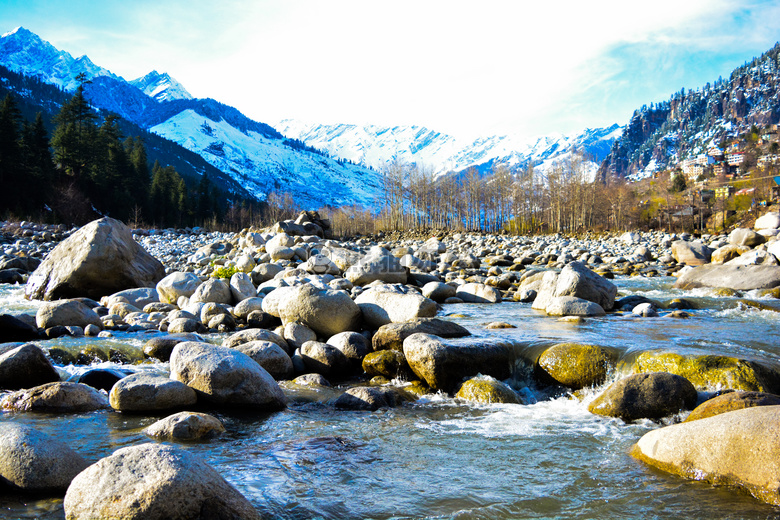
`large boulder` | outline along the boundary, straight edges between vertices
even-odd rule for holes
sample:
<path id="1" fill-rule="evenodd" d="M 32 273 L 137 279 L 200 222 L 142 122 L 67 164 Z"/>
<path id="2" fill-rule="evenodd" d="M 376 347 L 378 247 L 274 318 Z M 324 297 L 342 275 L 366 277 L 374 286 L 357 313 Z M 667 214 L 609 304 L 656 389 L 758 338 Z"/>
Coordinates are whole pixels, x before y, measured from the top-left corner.
<path id="1" fill-rule="evenodd" d="M 105 395 L 96 389 L 85 384 L 66 382 L 52 382 L 32 388 L 17 391 L 5 396 L 0 402 L 0 408 L 7 410 L 61 413 L 76 413 L 89 412 L 109 408 L 108 400 Z"/>
<path id="2" fill-rule="evenodd" d="M 88 466 L 88 462 L 80 455 L 75 452 L 63 441 L 45 434 L 26 425 L 4 420 L 0 425 L 0 480 L 18 489 L 35 492 L 65 491 L 75 477 Z"/>
<path id="3" fill-rule="evenodd" d="M 94 325 L 102 329 L 102 323 L 99 316 L 92 309 L 82 302 L 78 300 L 67 299 L 50 302 L 43 302 L 39 307 L 36 313 L 36 322 L 38 327 L 42 329 L 46 329 L 57 326 L 78 326 L 83 328 L 89 325 Z"/>
<path id="4" fill-rule="evenodd" d="M 773 229 L 780 229 L 780 212 L 768 212 L 757 219 L 754 225 L 754 229 L 758 230 Z"/>
<path id="5" fill-rule="evenodd" d="M 578 262 L 571 262 L 564 267 L 558 275 L 552 271 L 545 272 L 537 296 L 532 305 L 533 309 L 546 311 L 548 305 L 557 297 L 569 296 L 589 301 L 597 304 L 605 311 L 613 310 L 617 287 L 608 280 L 592 271 L 585 264 Z"/>
<path id="6" fill-rule="evenodd" d="M 545 350 L 540 356 L 537 363 L 541 378 L 545 382 L 557 383 L 575 390 L 604 383 L 609 373 L 615 369 L 617 357 L 615 352 L 596 345 L 569 343 L 561 343 L 552 346 Z"/>
<path id="7" fill-rule="evenodd" d="M 213 518 L 237 520 L 261 519 L 260 515 L 242 495 L 210 466 L 195 455 L 181 448 L 155 443 L 148 443 L 120 449 L 90 466 L 75 478 L 68 489 L 64 501 L 65 516 L 70 520 L 83 520 L 100 518 L 134 520 L 201 519 Z"/>
<path id="8" fill-rule="evenodd" d="M 775 505 L 780 505 L 780 485 L 778 481 L 780 470 L 780 406 L 762 406 L 738 410 L 699 420 L 669 426 L 646 433 L 631 450 L 632 456 L 661 470 L 695 480 L 704 480 L 720 486 L 729 485 L 741 487 L 760 500 Z"/>
<path id="9" fill-rule="evenodd" d="M 679 263 L 683 263 L 690 266 L 698 266 L 706 264 L 710 262 L 712 250 L 706 245 L 701 242 L 691 242 L 680 240 L 672 242 L 672 257 Z"/>
<path id="10" fill-rule="evenodd" d="M 289 379 L 293 374 L 294 370 L 292 360 L 285 350 L 277 344 L 269 341 L 252 341 L 235 346 L 236 351 L 242 352 L 250 357 L 262 367 L 276 380 Z"/>
<path id="11" fill-rule="evenodd" d="M 84 226 L 68 238 L 57 245 L 29 278 L 25 290 L 25 296 L 29 299 L 39 299 L 50 300 L 83 296 L 95 299 L 126 289 L 141 287 L 154 287 L 166 274 L 162 264 L 142 248 L 133 238 L 131 230 L 121 222 L 105 216 Z"/>
<path id="12" fill-rule="evenodd" d="M 2 342 L 26 342 L 41 339 L 41 332 L 37 327 L 33 319 L 32 322 L 26 321 L 24 317 L 20 317 L 10 314 L 0 314 L 0 337 Z"/>
<path id="13" fill-rule="evenodd" d="M 226 347 L 196 342 L 185 342 L 177 345 L 172 352 L 170 360 L 171 378 L 182 382 L 196 390 L 198 396 L 206 402 L 218 405 L 266 410 L 278 410 L 286 407 L 286 398 L 273 377 L 255 361 L 245 354 Z"/>
<path id="14" fill-rule="evenodd" d="M 320 289 L 308 284 L 287 289 L 277 307 L 278 316 L 286 323 L 291 322 L 298 322 L 305 325 L 323 337 L 329 337 L 340 332 L 359 330 L 362 312 L 346 291 Z"/>
<path id="15" fill-rule="evenodd" d="M 511 404 L 521 404 L 521 400 L 511 387 L 504 383 L 492 377 L 481 375 L 476 377 L 469 379 L 462 384 L 455 397 L 469 401 L 486 404 L 508 403 Z"/>
<path id="16" fill-rule="evenodd" d="M 469 336 L 470 332 L 465 328 L 454 322 L 438 318 L 420 318 L 402 323 L 392 323 L 384 325 L 378 329 L 372 338 L 372 347 L 376 351 L 389 349 L 403 351 L 403 341 L 409 336 L 416 333 L 422 333 L 429 334 L 445 338 L 457 338 Z"/>
<path id="17" fill-rule="evenodd" d="M 576 316 L 585 317 L 604 316 L 607 312 L 598 304 L 585 299 L 571 296 L 558 296 L 550 298 L 544 310 L 549 316 Z"/>
<path id="18" fill-rule="evenodd" d="M 173 272 L 165 277 L 157 283 L 156 288 L 160 302 L 176 304 L 181 295 L 189 298 L 201 284 L 203 282 L 198 276 L 190 272 Z"/>
<path id="19" fill-rule="evenodd" d="M 354 300 L 362 312 L 365 321 L 371 328 L 377 328 L 389 323 L 406 322 L 417 318 L 432 317 L 436 315 L 437 307 L 434 301 L 415 292 L 400 292 L 395 290 L 390 286 L 383 285 L 364 291 Z"/>
<path id="20" fill-rule="evenodd" d="M 12 390 L 35 387 L 46 383 L 59 381 L 59 375 L 43 351 L 34 344 L 24 344 L 0 355 L 0 388 Z"/>
<path id="21" fill-rule="evenodd" d="M 685 422 L 693 421 L 741 409 L 759 406 L 776 406 L 780 405 L 780 396 L 774 394 L 758 392 L 752 392 L 737 391 L 721 394 L 704 402 L 693 410 L 686 419 Z"/>
<path id="22" fill-rule="evenodd" d="M 406 283 L 407 279 L 407 272 L 398 259 L 382 248 L 373 248 L 370 252 L 353 265 L 346 270 L 343 276 L 355 285 L 365 285 L 378 280 L 387 283 Z M 336 259 L 331 258 L 338 264 Z"/>
<path id="23" fill-rule="evenodd" d="M 225 432 L 225 428 L 218 419 L 210 415 L 204 413 L 190 412 L 185 411 L 169 416 L 154 423 L 145 429 L 142 433 L 159 440 L 188 441 L 195 441 L 211 438 Z"/>
<path id="24" fill-rule="evenodd" d="M 769 392 L 780 391 L 780 376 L 774 371 L 754 361 L 721 355 L 681 354 L 672 352 L 654 351 L 646 351 L 637 356 L 633 366 L 633 371 L 637 373 L 654 372 L 666 372 L 682 376 L 688 380 L 697 388 L 704 391 L 712 391 L 729 389 L 743 391 Z"/>
<path id="25" fill-rule="evenodd" d="M 731 244 L 738 246 L 754 247 L 765 242 L 766 238 L 762 235 L 748 228 L 735 228 L 729 235 L 728 239 Z"/>
<path id="26" fill-rule="evenodd" d="M 136 373 L 120 380 L 111 388 L 109 396 L 110 405 L 113 409 L 123 412 L 143 412 L 176 409 L 194 405 L 198 400 L 195 391 L 183 383 L 161 375 L 145 373 Z"/>
<path id="27" fill-rule="evenodd" d="M 617 417 L 627 422 L 645 418 L 650 419 L 659 419 L 686 410 L 693 409 L 697 401 L 697 392 L 693 385 L 686 379 L 677 375 L 661 372 L 656 373 L 636 374 L 619 380 L 611 385 L 589 405 L 588 410 L 594 414 L 612 417 Z"/>
<path id="28" fill-rule="evenodd" d="M 514 359 L 513 348 L 510 343 L 486 338 L 475 340 L 469 338 L 444 340 L 439 337 L 428 334 L 417 333 L 405 338 L 403 345 L 403 352 L 412 371 L 432 389 L 453 392 L 464 379 L 480 374 L 489 375 L 502 380 L 510 376 Z"/>
<path id="29" fill-rule="evenodd" d="M 232 295 L 229 283 L 223 279 L 217 278 L 212 278 L 200 284 L 190 298 L 190 302 L 208 302 L 226 304 L 232 303 Z"/>
<path id="30" fill-rule="evenodd" d="M 467 283 L 457 287 L 455 297 L 459 298 L 463 301 L 469 303 L 500 303 L 502 299 L 500 291 L 497 289 L 481 283 Z"/>
<path id="31" fill-rule="evenodd" d="M 300 355 L 307 370 L 327 376 L 332 377 L 339 377 L 346 376 L 351 370 L 351 365 L 350 361 L 343 352 L 334 346 L 324 343 L 316 341 L 308 341 L 301 346 L 300 351 Z"/>
<path id="32" fill-rule="evenodd" d="M 756 289 L 769 289 L 780 286 L 780 266 L 762 265 L 743 265 L 722 264 L 718 265 L 704 265 L 682 272 L 673 287 L 687 290 L 701 287 L 726 288 L 745 291 Z"/>

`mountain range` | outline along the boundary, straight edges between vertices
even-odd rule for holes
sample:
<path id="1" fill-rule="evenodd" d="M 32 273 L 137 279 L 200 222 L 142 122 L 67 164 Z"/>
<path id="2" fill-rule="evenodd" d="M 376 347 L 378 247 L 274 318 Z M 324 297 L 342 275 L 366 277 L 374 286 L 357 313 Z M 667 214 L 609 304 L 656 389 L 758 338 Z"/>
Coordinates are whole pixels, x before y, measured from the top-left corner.
<path id="1" fill-rule="evenodd" d="M 29 30 L 20 27 L 0 37 L 0 65 L 71 92 L 80 84 L 78 75 L 83 74 L 89 82 L 85 86 L 85 95 L 93 106 L 116 114 L 142 129 L 176 143 L 199 156 L 238 184 L 253 197 L 263 201 L 270 192 L 289 193 L 300 206 L 310 208 L 356 204 L 371 207 L 381 194 L 381 170 L 388 162 L 401 161 L 432 169 L 438 176 L 475 167 L 486 173 L 495 162 L 502 162 L 516 168 L 524 168 L 529 164 L 543 169 L 576 151 L 585 153 L 594 172 L 622 130 L 616 125 L 603 129 L 590 129 L 578 135 L 554 135 L 527 141 L 511 136 L 492 136 L 474 140 L 464 140 L 421 127 L 393 127 L 342 125 L 308 125 L 289 120 L 278 121 L 274 126 L 249 119 L 237 109 L 210 99 L 194 99 L 184 87 L 168 74 L 155 71 L 130 82 L 95 64 L 86 55 L 76 58 L 56 48 Z"/>

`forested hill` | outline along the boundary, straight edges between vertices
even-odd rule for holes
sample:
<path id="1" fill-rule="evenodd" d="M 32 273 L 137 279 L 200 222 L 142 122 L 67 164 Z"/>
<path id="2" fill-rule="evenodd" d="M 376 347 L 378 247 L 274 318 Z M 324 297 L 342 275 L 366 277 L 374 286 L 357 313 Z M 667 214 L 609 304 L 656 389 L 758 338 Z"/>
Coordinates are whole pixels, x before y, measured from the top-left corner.
<path id="1" fill-rule="evenodd" d="M 196 186 L 205 173 L 213 185 L 227 196 L 237 199 L 255 199 L 244 188 L 230 177 L 206 161 L 199 155 L 174 142 L 147 131 L 136 124 L 121 118 L 116 122 L 125 136 L 139 136 L 145 145 L 150 165 L 157 161 L 161 165 L 174 167 L 187 184 L 192 186 Z M 22 116 L 29 121 L 33 121 L 39 111 L 43 116 L 44 125 L 51 136 L 54 127 L 53 118 L 67 101 L 71 99 L 72 93 L 62 91 L 57 87 L 26 75 L 15 73 L 0 64 L 0 100 L 9 93 L 13 95 Z M 107 111 L 99 111 L 105 115 Z"/>
<path id="2" fill-rule="evenodd" d="M 754 127 L 762 128 L 780 121 L 780 42 L 769 51 L 734 70 L 726 81 L 721 78 L 696 90 L 680 90 L 667 101 L 643 107 L 635 112 L 621 137 L 615 141 L 610 152 L 600 166 L 599 175 L 603 178 L 610 176 L 641 178 L 662 170 L 675 167 L 680 161 L 705 153 L 710 146 L 718 146 L 727 139 L 744 133 Z"/>

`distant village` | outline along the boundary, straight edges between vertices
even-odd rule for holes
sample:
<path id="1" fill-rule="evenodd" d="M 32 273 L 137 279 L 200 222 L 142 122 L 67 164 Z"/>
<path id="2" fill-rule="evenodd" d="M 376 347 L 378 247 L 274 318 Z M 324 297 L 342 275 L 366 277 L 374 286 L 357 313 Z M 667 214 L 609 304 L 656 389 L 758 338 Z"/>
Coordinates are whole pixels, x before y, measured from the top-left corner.
<path id="1" fill-rule="evenodd" d="M 778 125 L 774 123 L 761 130 L 754 127 L 748 132 L 737 137 L 724 139 L 722 147 L 712 146 L 703 154 L 683 160 L 673 174 L 684 175 L 687 186 L 695 186 L 700 193 L 703 201 L 713 198 L 722 199 L 737 195 L 749 195 L 755 192 L 755 186 L 738 189 L 732 184 L 735 180 L 743 178 L 764 179 L 772 178 L 780 173 L 780 147 Z M 772 181 L 771 200 L 762 200 L 763 203 L 776 202 L 780 200 L 780 184 Z"/>

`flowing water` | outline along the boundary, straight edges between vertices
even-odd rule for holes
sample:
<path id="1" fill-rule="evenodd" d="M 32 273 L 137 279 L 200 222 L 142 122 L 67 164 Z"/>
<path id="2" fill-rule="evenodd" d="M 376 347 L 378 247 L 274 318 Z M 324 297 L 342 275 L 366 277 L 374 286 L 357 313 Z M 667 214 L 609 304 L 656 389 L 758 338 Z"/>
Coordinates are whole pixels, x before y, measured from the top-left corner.
<path id="1" fill-rule="evenodd" d="M 663 518 L 707 519 L 720 518 L 780 518 L 780 510 L 732 489 L 686 480 L 651 469 L 627 455 L 630 447 L 645 433 L 661 425 L 648 421 L 631 424 L 590 414 L 586 406 L 601 390 L 591 389 L 578 399 L 565 395 L 548 395 L 524 378 L 522 363 L 518 363 L 516 386 L 528 405 L 474 405 L 436 394 L 397 408 L 372 412 L 338 411 L 330 404 L 339 394 L 339 389 L 313 390 L 284 385 L 291 402 L 288 410 L 270 414 L 215 414 L 226 426 L 227 434 L 207 442 L 180 445 L 202 457 L 243 493 L 267 518 L 378 519 Z M 638 294 L 663 302 L 683 296 L 702 309 L 691 311 L 691 319 L 641 318 L 619 313 L 575 323 L 559 321 L 532 310 L 529 304 L 447 305 L 443 313 L 480 336 L 495 336 L 515 341 L 519 359 L 560 341 L 587 342 L 615 348 L 626 363 L 640 351 L 652 349 L 733 355 L 780 366 L 780 317 L 778 301 L 747 296 L 766 305 L 764 310 L 743 305 L 737 297 L 718 297 L 707 291 L 679 291 L 671 289 L 671 278 L 620 278 L 615 281 L 623 295 Z M 92 462 L 123 447 L 150 441 L 140 431 L 163 416 L 139 416 L 104 412 L 70 415 L 3 413 L 0 420 L 24 422 L 63 439 Z M 0 518 L 64 518 L 61 499 L 0 494 Z M 22 301 L 19 287 L 0 286 L 1 310 L 33 313 L 36 305 Z M 138 356 L 145 336 L 119 334 L 101 347 L 123 349 L 129 355 Z M 100 340 L 68 338 L 41 344 L 76 350 Z M 484 323 L 503 320 L 518 328 L 485 330 Z M 60 367 L 64 377 L 76 377 L 85 367 Z M 167 365 L 141 365 L 143 370 L 167 371 Z"/>

